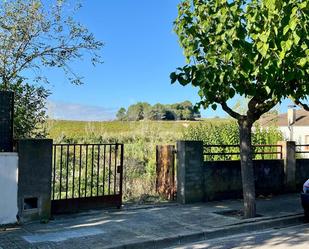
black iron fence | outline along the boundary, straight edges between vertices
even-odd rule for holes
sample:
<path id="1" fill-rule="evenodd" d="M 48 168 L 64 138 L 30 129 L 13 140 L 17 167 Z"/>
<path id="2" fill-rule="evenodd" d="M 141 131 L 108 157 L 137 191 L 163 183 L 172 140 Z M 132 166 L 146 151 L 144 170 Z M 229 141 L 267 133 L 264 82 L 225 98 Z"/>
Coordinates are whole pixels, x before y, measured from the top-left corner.
<path id="1" fill-rule="evenodd" d="M 52 182 L 52 200 L 59 200 L 105 196 L 110 196 L 121 195 L 122 193 L 123 152 L 124 148 L 123 144 L 53 144 L 53 159 Z"/>
<path id="2" fill-rule="evenodd" d="M 296 145 L 296 157 L 299 158 L 309 158 L 309 144 L 298 144 L 300 145 Z"/>
<path id="3" fill-rule="evenodd" d="M 204 145 L 204 153 L 203 153 L 205 162 L 206 161 L 223 160 L 240 160 L 240 145 Z M 282 159 L 282 145 L 271 145 L 261 144 L 259 145 L 254 145 L 252 146 L 253 150 L 253 159 L 262 159 L 260 160 L 269 159 Z"/>

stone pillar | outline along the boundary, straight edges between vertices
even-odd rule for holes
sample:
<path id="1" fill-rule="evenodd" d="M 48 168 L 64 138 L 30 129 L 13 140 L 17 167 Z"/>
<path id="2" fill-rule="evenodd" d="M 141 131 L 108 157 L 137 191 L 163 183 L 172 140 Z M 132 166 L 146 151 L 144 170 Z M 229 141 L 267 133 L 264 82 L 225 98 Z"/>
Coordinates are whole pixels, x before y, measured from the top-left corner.
<path id="1" fill-rule="evenodd" d="M 0 152 L 13 152 L 13 126 L 14 106 L 14 93 L 9 91 L 0 91 Z"/>
<path id="2" fill-rule="evenodd" d="M 285 184 L 285 187 L 287 191 L 295 191 L 296 189 L 296 146 L 295 141 L 281 141 L 277 143 L 282 146 L 282 157 L 284 161 Z"/>
<path id="3" fill-rule="evenodd" d="M 19 166 L 18 183 L 18 201 L 19 217 L 21 222 L 32 220 L 46 220 L 50 218 L 51 212 L 51 189 L 52 167 L 52 139 L 24 139 L 18 141 Z"/>
<path id="4" fill-rule="evenodd" d="M 203 141 L 177 141 L 177 201 L 180 203 L 185 204 L 189 203 L 200 202 L 204 200 L 204 188 L 203 159 Z"/>

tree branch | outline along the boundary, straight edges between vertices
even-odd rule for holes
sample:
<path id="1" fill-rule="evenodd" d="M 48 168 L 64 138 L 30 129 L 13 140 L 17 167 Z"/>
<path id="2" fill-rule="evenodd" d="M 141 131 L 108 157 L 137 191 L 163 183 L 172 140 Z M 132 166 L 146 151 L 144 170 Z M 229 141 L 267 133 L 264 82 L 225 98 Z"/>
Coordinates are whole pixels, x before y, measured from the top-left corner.
<path id="1" fill-rule="evenodd" d="M 232 117 L 238 120 L 239 120 L 244 117 L 243 116 L 243 115 L 240 114 L 232 110 L 226 103 L 227 102 L 220 102 L 221 105 L 223 110 L 226 112 Z"/>
<path id="2" fill-rule="evenodd" d="M 296 105 L 302 108 L 307 111 L 309 111 L 309 105 L 301 102 L 300 100 L 293 100 Z"/>

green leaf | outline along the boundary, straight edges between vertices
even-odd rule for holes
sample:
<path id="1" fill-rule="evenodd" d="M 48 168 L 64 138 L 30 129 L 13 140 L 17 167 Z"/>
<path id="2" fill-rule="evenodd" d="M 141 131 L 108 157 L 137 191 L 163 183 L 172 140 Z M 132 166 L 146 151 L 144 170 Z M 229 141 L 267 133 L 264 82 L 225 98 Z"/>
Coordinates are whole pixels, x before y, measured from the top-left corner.
<path id="1" fill-rule="evenodd" d="M 171 83 L 173 84 L 174 83 L 177 81 L 177 74 L 174 72 L 170 74 Z"/>
<path id="2" fill-rule="evenodd" d="M 299 65 L 302 67 L 304 67 L 305 66 L 307 62 L 307 58 L 301 58 L 298 64 Z"/>
<path id="3" fill-rule="evenodd" d="M 294 32 L 293 35 L 295 44 L 298 45 L 299 41 L 300 41 L 300 37 L 298 36 L 296 32 Z"/>
<path id="4" fill-rule="evenodd" d="M 284 35 L 289 31 L 290 27 L 289 25 L 288 25 L 284 27 L 283 32 Z"/>
<path id="5" fill-rule="evenodd" d="M 214 111 L 215 110 L 217 109 L 217 104 L 212 104 L 211 107 Z"/>
<path id="6" fill-rule="evenodd" d="M 281 46 L 282 50 L 285 50 L 283 51 L 288 52 L 291 48 L 293 44 L 294 43 L 290 40 L 286 40 L 288 41 L 283 41 L 281 42 Z"/>
<path id="7" fill-rule="evenodd" d="M 297 18 L 293 18 L 293 20 L 292 18 L 289 24 L 290 29 L 293 31 L 296 29 L 298 23 L 298 19 Z"/>
<path id="8" fill-rule="evenodd" d="M 183 86 L 187 85 L 188 83 L 189 85 L 189 81 L 185 78 L 184 79 L 184 74 L 179 74 L 178 77 L 178 82 Z"/>
<path id="9" fill-rule="evenodd" d="M 269 45 L 268 43 L 264 43 L 261 48 L 260 46 L 258 49 L 258 50 L 263 57 L 266 57 L 268 51 Z"/>
<path id="10" fill-rule="evenodd" d="M 232 88 L 230 88 L 229 91 L 229 97 L 232 98 L 235 96 L 235 90 Z"/>
<path id="11" fill-rule="evenodd" d="M 260 40 L 264 42 L 265 44 L 267 41 L 269 36 L 269 32 L 265 32 L 259 36 Z"/>
<path id="12" fill-rule="evenodd" d="M 299 8 L 304 9 L 307 7 L 308 2 L 306 1 L 303 2 L 299 4 L 298 3 Z"/>

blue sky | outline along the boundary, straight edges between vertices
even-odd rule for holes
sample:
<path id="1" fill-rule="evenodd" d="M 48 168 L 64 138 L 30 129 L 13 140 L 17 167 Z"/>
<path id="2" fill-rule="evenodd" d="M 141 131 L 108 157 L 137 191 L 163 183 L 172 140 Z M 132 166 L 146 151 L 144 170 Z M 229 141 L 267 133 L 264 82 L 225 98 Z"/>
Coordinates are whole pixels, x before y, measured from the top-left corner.
<path id="1" fill-rule="evenodd" d="M 101 51 L 104 63 L 95 67 L 87 60 L 73 63 L 71 67 L 83 77 L 85 84 L 81 86 L 71 85 L 60 71 L 52 70 L 45 71 L 51 83 L 48 87 L 52 90 L 53 94 L 49 99 L 49 112 L 51 117 L 62 119 L 95 120 L 106 120 L 113 119 L 119 107 L 126 107 L 139 101 L 145 101 L 151 104 L 159 103 L 173 103 L 188 100 L 195 103 L 199 100 L 197 89 L 190 86 L 183 87 L 177 84 L 170 85 L 169 75 L 176 67 L 185 65 L 185 60 L 177 41 L 177 36 L 173 32 L 173 22 L 177 15 L 177 5 L 181 0 L 88 0 L 81 3 L 83 6 L 75 17 L 79 21 L 89 28 L 99 40 L 103 41 L 105 45 Z M 219 108 L 215 113 L 211 110 L 202 111 L 203 117 L 223 116 L 227 115 Z M 233 107 L 235 99 L 230 103 Z"/>

